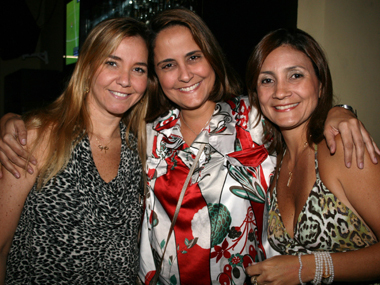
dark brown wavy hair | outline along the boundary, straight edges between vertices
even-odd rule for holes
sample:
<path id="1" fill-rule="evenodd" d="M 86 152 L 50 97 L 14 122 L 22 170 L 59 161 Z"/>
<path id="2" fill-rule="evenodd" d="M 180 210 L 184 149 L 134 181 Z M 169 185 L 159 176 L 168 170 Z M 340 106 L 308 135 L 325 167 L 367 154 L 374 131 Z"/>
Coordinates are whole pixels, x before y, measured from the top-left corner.
<path id="1" fill-rule="evenodd" d="M 326 57 L 322 49 L 315 39 L 305 32 L 299 29 L 278 29 L 268 34 L 258 43 L 250 57 L 247 64 L 246 81 L 250 103 L 258 109 L 260 114 L 263 115 L 259 104 L 257 90 L 258 78 L 263 64 L 268 55 L 277 48 L 283 46 L 289 46 L 304 53 L 311 61 L 316 75 L 321 85 L 321 94 L 316 108 L 312 114 L 307 127 L 307 134 L 309 146 L 313 143 L 319 143 L 323 138 L 324 123 L 328 113 L 332 106 L 333 100 L 333 89 L 331 75 Z M 275 125 L 266 119 L 264 127 L 264 142 L 271 142 L 269 149 L 270 152 L 276 151 L 278 153 L 282 153 L 284 148 L 284 143 L 281 134 Z"/>
<path id="2" fill-rule="evenodd" d="M 217 41 L 210 30 L 201 18 L 193 12 L 187 9 L 181 8 L 176 8 L 163 11 L 151 20 L 150 26 L 151 32 L 151 37 L 149 49 L 149 67 L 154 74 L 154 55 L 155 41 L 158 34 L 166 28 L 179 25 L 188 28 L 192 34 L 194 40 L 215 72 L 215 82 L 208 99 L 215 102 L 221 101 L 225 101 L 241 93 L 241 83 L 237 75 L 228 63 Z M 165 95 L 160 86 L 156 75 L 154 81 L 148 87 L 148 93 L 149 99 L 147 115 L 147 121 L 151 122 L 159 116 L 176 107 L 174 103 L 169 100 Z"/>

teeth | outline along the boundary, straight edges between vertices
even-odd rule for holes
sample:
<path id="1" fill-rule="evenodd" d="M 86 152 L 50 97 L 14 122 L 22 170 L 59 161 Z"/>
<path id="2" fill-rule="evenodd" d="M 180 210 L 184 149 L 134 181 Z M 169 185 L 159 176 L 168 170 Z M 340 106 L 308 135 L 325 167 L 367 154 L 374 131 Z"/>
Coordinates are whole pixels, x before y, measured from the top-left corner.
<path id="1" fill-rule="evenodd" d="M 119 97 L 127 97 L 128 95 L 129 94 L 123 93 L 122 93 L 114 91 L 110 91 L 111 93 Z"/>
<path id="2" fill-rule="evenodd" d="M 193 90 L 197 87 L 198 87 L 200 83 L 197 83 L 189 87 L 184 88 L 180 88 L 180 91 L 184 91 L 188 92 Z"/>
<path id="3" fill-rule="evenodd" d="M 288 109 L 294 107 L 298 105 L 298 103 L 294 103 L 296 104 L 292 104 L 283 106 L 276 106 L 275 109 L 279 110 L 283 110 Z"/>

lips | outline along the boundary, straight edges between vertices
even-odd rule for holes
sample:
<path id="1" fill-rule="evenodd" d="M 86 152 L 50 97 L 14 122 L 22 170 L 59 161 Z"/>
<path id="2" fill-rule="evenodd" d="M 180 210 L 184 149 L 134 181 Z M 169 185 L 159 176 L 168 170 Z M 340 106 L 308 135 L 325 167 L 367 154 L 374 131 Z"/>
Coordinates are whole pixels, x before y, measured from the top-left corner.
<path id="1" fill-rule="evenodd" d="M 192 91 L 197 88 L 200 84 L 200 82 L 197 83 L 188 87 L 179 88 L 180 91 L 188 92 Z"/>
<path id="2" fill-rule="evenodd" d="M 125 93 L 114 91 L 109 90 L 110 92 L 111 93 L 116 96 L 119 97 L 126 97 L 131 94 Z"/>
<path id="3" fill-rule="evenodd" d="M 296 103 L 292 104 L 278 106 L 274 106 L 275 109 L 278 110 L 282 111 L 290 109 L 295 107 L 300 103 Z"/>

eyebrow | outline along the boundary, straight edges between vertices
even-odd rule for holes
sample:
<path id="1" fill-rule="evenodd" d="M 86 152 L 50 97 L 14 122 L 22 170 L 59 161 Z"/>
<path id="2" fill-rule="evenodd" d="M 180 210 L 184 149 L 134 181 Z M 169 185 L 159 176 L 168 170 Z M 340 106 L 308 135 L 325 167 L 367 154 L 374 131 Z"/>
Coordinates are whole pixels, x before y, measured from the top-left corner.
<path id="1" fill-rule="evenodd" d="M 294 66 L 291 66 L 284 69 L 287 71 L 287 72 L 292 70 L 295 69 L 299 68 L 304 70 L 308 70 L 305 67 L 298 65 Z M 260 74 L 271 74 L 269 75 L 275 74 L 271 71 L 261 71 Z"/>
<path id="2" fill-rule="evenodd" d="M 165 59 L 157 63 L 156 66 L 159 66 L 160 64 L 170 62 L 175 61 L 175 60 L 171 58 L 166 58 L 168 59 Z M 195 54 L 200 52 L 203 53 L 201 50 L 195 50 L 190 52 L 189 52 L 184 56 L 186 57 L 191 56 Z"/>
<path id="3" fill-rule="evenodd" d="M 114 55 L 110 55 L 107 57 L 115 60 L 121 61 L 123 60 L 119 57 Z"/>
<path id="4" fill-rule="evenodd" d="M 110 55 L 107 57 L 117 61 L 124 61 L 119 57 L 114 55 Z M 134 64 L 145 66 L 147 67 L 149 65 L 145 62 L 137 62 Z"/>

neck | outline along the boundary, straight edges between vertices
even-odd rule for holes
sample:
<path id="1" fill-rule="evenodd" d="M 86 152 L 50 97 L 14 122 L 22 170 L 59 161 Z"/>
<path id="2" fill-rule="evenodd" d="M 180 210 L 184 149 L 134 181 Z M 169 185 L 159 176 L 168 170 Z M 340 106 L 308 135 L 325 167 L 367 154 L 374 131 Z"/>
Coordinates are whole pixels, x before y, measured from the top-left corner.
<path id="1" fill-rule="evenodd" d="M 119 131 L 119 127 L 121 116 L 116 116 L 112 114 L 105 112 L 104 113 L 95 108 L 91 108 L 91 104 L 88 109 L 89 111 L 91 125 L 91 129 L 88 129 L 89 133 L 93 134 L 97 137 L 103 139 L 109 139 L 121 136 L 120 135 Z"/>
<path id="2" fill-rule="evenodd" d="M 300 128 L 302 129 L 286 130 L 282 130 L 281 132 L 283 136 L 286 145 L 288 156 L 289 154 L 289 159 L 292 161 L 296 160 L 297 158 L 301 153 L 305 151 L 305 143 L 307 143 L 307 137 L 306 128 Z"/>
<path id="3" fill-rule="evenodd" d="M 115 124 L 114 122 L 108 122 L 110 123 L 104 122 L 98 122 L 95 120 L 91 120 L 92 126 L 92 130 L 91 128 L 90 133 L 101 139 L 110 139 L 115 138 L 120 136 L 119 126 L 120 120 Z"/>
<path id="4" fill-rule="evenodd" d="M 181 110 L 181 114 L 182 120 L 186 123 L 182 125 L 184 125 L 191 129 L 191 130 L 197 134 L 202 130 L 209 121 L 214 111 L 215 107 L 215 102 L 209 101 L 200 108 L 192 110 L 187 110 L 185 109 Z"/>

